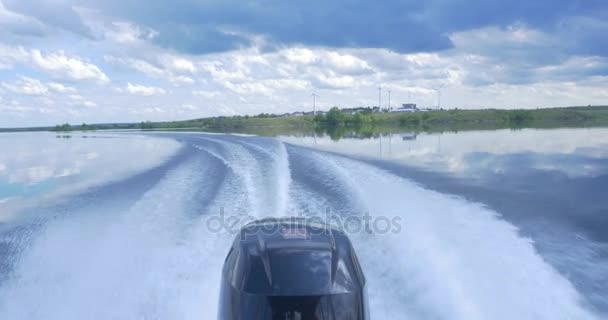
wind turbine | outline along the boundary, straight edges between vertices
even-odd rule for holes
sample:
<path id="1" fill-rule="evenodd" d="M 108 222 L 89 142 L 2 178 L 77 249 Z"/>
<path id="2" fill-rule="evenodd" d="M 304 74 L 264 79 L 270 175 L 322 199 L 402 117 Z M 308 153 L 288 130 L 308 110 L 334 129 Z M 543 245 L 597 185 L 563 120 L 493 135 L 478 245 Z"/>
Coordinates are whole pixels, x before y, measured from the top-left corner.
<path id="1" fill-rule="evenodd" d="M 445 86 L 443 85 L 440 86 L 432 89 L 437 92 L 438 105 L 437 109 L 441 109 L 441 89 Z"/>
<path id="2" fill-rule="evenodd" d="M 313 92 L 311 95 L 312 96 L 313 104 L 313 116 L 316 115 L 316 97 L 318 97 L 318 95 L 317 94 Z"/>

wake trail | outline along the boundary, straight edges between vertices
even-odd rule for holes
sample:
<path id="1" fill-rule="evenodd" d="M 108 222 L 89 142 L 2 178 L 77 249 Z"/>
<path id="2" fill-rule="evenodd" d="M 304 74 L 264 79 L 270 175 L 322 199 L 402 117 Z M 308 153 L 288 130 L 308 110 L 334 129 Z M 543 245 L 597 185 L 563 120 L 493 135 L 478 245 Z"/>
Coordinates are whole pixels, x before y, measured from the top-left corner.
<path id="1" fill-rule="evenodd" d="M 583 307 L 582 298 L 572 285 L 537 254 L 530 240 L 521 237 L 514 226 L 500 219 L 499 215 L 480 204 L 468 202 L 464 199 L 431 191 L 376 167 L 344 157 L 292 147 L 292 154 L 305 154 L 309 165 L 323 171 L 317 177 L 317 185 L 335 183 L 326 190 L 342 190 L 345 198 L 352 199 L 349 210 L 353 210 L 350 214 L 368 212 L 374 217 L 401 218 L 401 231 L 381 234 L 377 231 L 372 235 L 361 232 L 351 235 L 368 280 L 372 316 L 380 318 L 453 319 L 594 319 L 593 315 Z M 330 208 L 335 212 L 340 212 L 340 208 Z M 317 208 L 321 213 L 326 208 Z M 380 230 L 387 224 L 381 223 Z"/>
<path id="2" fill-rule="evenodd" d="M 201 228 L 189 213 L 192 193 L 187 191 L 204 184 L 200 175 L 190 174 L 206 170 L 197 162 L 189 162 L 173 170 L 155 187 L 143 195 L 128 211 L 121 215 L 71 215 L 70 219 L 59 220 L 46 226 L 22 255 L 11 278 L 0 290 L 0 319 L 199 319 L 206 315 L 202 311 L 197 314 L 184 313 L 184 310 L 196 310 L 204 299 L 205 286 L 217 286 L 217 280 L 205 272 L 209 258 L 214 255 L 215 246 L 204 247 L 194 241 Z"/>
<path id="3" fill-rule="evenodd" d="M 235 235 L 225 229 L 211 230 L 208 219 L 217 215 L 261 217 L 324 213 L 327 208 L 340 216 L 359 215 L 369 212 L 373 217 L 400 217 L 400 232 L 350 234 L 367 278 L 372 317 L 381 319 L 594 319 L 582 305 L 581 298 L 572 285 L 537 254 L 530 240 L 521 237 L 515 227 L 501 219 L 498 213 L 464 199 L 424 189 L 409 180 L 398 177 L 375 166 L 352 159 L 285 144 L 273 139 L 254 137 L 184 135 L 179 138 L 189 146 L 189 155 L 164 175 L 158 183 L 132 202 L 125 212 L 109 213 L 99 210 L 71 214 L 37 229 L 20 253 L 8 278 L 0 284 L 0 319 L 208 319 L 216 317 L 222 263 Z"/>

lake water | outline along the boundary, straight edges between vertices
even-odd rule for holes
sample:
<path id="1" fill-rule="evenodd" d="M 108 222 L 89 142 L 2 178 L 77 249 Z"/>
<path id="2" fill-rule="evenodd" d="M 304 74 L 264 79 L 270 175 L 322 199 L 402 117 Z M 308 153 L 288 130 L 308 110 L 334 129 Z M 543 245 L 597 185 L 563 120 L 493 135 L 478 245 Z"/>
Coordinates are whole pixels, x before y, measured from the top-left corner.
<path id="1" fill-rule="evenodd" d="M 100 134 L 57 134 L 56 133 L 12 133 L 0 134 L 0 209 L 0 221 L 8 219 L 10 215 L 25 207 L 43 205 L 62 196 L 77 193 L 87 188 L 122 179 L 127 176 L 144 171 L 164 161 L 180 147 L 177 142 L 166 139 L 152 139 L 145 136 Z"/>
<path id="2" fill-rule="evenodd" d="M 233 236 L 230 232 L 210 230 L 207 223 L 210 216 L 254 217 L 332 213 L 340 217 L 371 215 L 376 222 L 383 217 L 400 221 L 398 232 L 354 232 L 350 234 L 366 274 L 372 317 L 379 319 L 600 319 L 608 314 L 608 183 L 608 129 L 581 129 L 531 130 L 427 134 L 406 132 L 360 139 L 355 135 L 335 141 L 328 137 L 289 137 L 267 138 L 251 136 L 172 133 L 73 134 L 70 139 L 46 133 L 0 135 L 0 296 L 0 319 L 203 319 L 215 317 L 221 265 Z"/>

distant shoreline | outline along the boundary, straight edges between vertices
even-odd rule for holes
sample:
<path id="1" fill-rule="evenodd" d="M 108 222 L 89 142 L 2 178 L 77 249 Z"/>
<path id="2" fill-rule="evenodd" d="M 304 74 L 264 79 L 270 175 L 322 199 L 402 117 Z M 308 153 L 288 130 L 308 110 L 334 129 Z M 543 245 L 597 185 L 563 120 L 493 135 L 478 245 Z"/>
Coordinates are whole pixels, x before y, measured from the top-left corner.
<path id="1" fill-rule="evenodd" d="M 340 136 L 340 132 L 362 132 L 370 135 L 376 132 L 392 132 L 401 130 L 434 132 L 441 131 L 490 130 L 496 129 L 515 128 L 603 127 L 608 125 L 608 106 L 588 106 L 586 107 L 573 107 L 530 109 L 482 109 L 472 110 L 466 109 L 438 110 L 411 112 L 370 112 L 346 113 L 335 108 L 321 115 L 281 115 L 262 114 L 254 116 L 214 117 L 180 121 L 162 122 L 120 123 L 90 124 L 75 125 L 65 124 L 52 127 L 10 128 L 0 128 L 0 132 L 21 132 L 48 131 L 62 133 L 76 131 L 117 130 L 125 129 L 144 130 L 182 130 L 216 132 L 237 132 L 271 136 L 283 134 L 305 134 L 324 133 Z"/>

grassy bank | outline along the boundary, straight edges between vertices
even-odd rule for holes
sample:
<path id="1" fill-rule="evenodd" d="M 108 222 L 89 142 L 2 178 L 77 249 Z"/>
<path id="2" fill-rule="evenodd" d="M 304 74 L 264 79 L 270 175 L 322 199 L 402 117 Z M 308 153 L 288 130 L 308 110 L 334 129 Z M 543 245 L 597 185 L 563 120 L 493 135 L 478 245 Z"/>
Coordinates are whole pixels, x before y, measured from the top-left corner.
<path id="1" fill-rule="evenodd" d="M 494 109 L 472 110 L 443 110 L 423 112 L 403 113 L 369 113 L 347 114 L 343 113 L 336 108 L 324 115 L 310 116 L 297 116 L 281 117 L 269 115 L 254 117 L 223 117 L 164 123 L 148 123 L 142 127 L 146 129 L 182 129 L 221 132 L 237 132 L 264 135 L 293 134 L 299 133 L 303 134 L 324 132 L 328 133 L 356 131 L 361 132 L 371 132 L 376 131 L 387 132 L 404 130 L 433 132 L 440 131 L 486 130 L 510 128 L 546 128 L 569 127 L 587 127 L 608 126 L 608 106 L 596 106 L 592 107 L 578 107 L 525 110 L 508 110 Z"/>
<path id="2" fill-rule="evenodd" d="M 608 126 L 608 106 L 590 106 L 585 107 L 550 108 L 527 110 L 484 109 L 480 110 L 445 110 L 405 113 L 379 113 L 363 112 L 355 114 L 345 114 L 335 107 L 324 115 L 307 115 L 282 117 L 266 114 L 250 116 L 218 117 L 169 122 L 153 122 L 81 125 L 71 126 L 67 124 L 45 128 L 11 129 L 6 131 L 42 130 L 63 132 L 68 131 L 118 129 L 164 130 L 182 130 L 247 133 L 270 136 L 284 134 L 304 134 L 325 133 L 338 137 L 347 133 L 360 132 L 371 135 L 375 132 L 414 131 L 425 131 L 429 132 L 446 131 L 485 130 L 512 128 L 546 128 L 569 127 L 589 127 Z"/>

